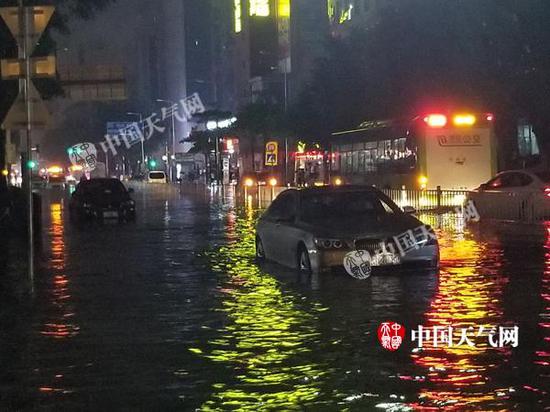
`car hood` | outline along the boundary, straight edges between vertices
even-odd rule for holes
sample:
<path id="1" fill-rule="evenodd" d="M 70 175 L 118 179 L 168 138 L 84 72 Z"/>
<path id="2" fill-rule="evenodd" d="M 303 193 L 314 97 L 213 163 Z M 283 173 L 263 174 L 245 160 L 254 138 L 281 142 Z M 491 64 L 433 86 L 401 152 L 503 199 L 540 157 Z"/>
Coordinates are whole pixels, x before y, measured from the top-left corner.
<path id="1" fill-rule="evenodd" d="M 405 214 L 394 214 L 385 216 L 342 219 L 326 219 L 322 221 L 307 223 L 303 222 L 299 223 L 300 228 L 311 233 L 316 237 L 339 238 L 343 239 L 372 238 L 382 238 L 395 236 L 407 231 L 407 230 L 414 229 L 423 225 L 418 219 L 413 216 Z"/>

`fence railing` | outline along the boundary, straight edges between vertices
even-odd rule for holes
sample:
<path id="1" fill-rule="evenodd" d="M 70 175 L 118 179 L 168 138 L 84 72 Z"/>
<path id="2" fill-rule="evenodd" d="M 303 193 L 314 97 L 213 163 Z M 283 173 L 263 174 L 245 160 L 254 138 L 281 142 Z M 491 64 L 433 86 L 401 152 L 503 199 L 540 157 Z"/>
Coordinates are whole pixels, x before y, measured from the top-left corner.
<path id="1" fill-rule="evenodd" d="M 462 207 L 469 198 L 474 201 L 476 209 L 482 220 L 499 220 L 534 223 L 550 220 L 550 198 L 537 193 L 519 193 L 473 192 L 453 190 L 420 190 L 398 189 L 382 189 L 382 191 L 400 207 L 411 206 L 421 213 L 428 213 L 435 212 L 439 214 L 449 212 L 456 212 L 460 215 L 463 211 Z M 255 209 L 266 209 L 280 193 L 288 189 L 287 187 L 274 187 L 268 186 L 240 187 L 236 188 L 236 199 L 238 204 L 246 204 Z"/>
<path id="2" fill-rule="evenodd" d="M 396 203 L 399 207 L 411 206 L 420 211 L 431 211 L 452 210 L 463 205 L 467 197 L 468 191 L 444 190 L 437 189 L 435 190 L 420 190 L 398 189 L 383 189 L 382 191 Z"/>

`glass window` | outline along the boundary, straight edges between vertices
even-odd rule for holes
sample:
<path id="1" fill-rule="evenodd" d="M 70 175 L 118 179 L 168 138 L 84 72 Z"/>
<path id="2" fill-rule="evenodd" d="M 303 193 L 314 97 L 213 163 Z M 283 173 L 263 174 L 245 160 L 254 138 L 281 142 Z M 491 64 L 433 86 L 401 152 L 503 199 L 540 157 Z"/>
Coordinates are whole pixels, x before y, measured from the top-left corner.
<path id="1" fill-rule="evenodd" d="M 530 176 L 523 173 L 512 172 L 510 173 L 504 173 L 496 177 L 487 183 L 488 188 L 490 189 L 509 188 L 526 186 L 532 183 L 533 180 Z"/>
<path id="2" fill-rule="evenodd" d="M 296 208 L 295 195 L 292 191 L 288 193 L 283 193 L 277 197 L 268 209 L 265 216 L 271 220 L 285 219 L 290 219 L 295 216 Z"/>
<path id="3" fill-rule="evenodd" d="M 312 223 L 326 221 L 326 219 L 341 220 L 355 220 L 359 218 L 383 216 L 394 212 L 391 207 L 382 204 L 382 201 L 376 193 L 365 191 L 354 191 L 350 192 L 339 192 L 313 193 L 304 196 L 301 205 L 301 216 L 303 221 Z"/>
<path id="4" fill-rule="evenodd" d="M 359 152 L 352 152 L 353 154 L 352 161 L 353 173 L 358 173 L 359 171 Z"/>

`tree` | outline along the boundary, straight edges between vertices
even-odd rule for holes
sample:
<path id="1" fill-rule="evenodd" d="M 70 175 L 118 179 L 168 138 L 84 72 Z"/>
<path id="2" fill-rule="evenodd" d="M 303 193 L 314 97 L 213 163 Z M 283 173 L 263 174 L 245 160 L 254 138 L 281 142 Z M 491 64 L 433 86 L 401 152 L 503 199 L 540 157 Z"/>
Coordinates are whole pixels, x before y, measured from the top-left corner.
<path id="1" fill-rule="evenodd" d="M 294 109 L 294 126 L 312 135 L 323 134 L 326 138 L 332 131 L 351 127 L 368 118 L 384 118 L 413 114 L 434 107 L 465 107 L 496 112 L 499 130 L 510 130 L 508 146 L 511 150 L 513 134 L 511 130 L 518 116 L 526 116 L 534 125 L 546 153 L 550 153 L 550 120 L 547 114 L 550 109 L 550 32 L 550 3 L 543 0 L 487 0 L 483 2 L 460 0 L 449 2 L 434 0 L 401 0 L 397 2 L 386 2 L 371 26 L 356 29 L 343 39 L 334 39 L 327 58 L 318 64 L 311 84 Z"/>

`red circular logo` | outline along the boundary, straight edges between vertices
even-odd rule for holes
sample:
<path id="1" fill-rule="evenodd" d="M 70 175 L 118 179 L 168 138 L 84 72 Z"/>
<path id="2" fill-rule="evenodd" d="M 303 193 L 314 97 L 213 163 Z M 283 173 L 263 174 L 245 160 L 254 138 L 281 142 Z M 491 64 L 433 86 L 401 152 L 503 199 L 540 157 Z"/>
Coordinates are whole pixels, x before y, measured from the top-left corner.
<path id="1" fill-rule="evenodd" d="M 395 351 L 402 345 L 405 334 L 405 327 L 395 322 L 388 321 L 380 324 L 378 328 L 377 333 L 378 339 L 382 347 L 390 351 Z"/>

